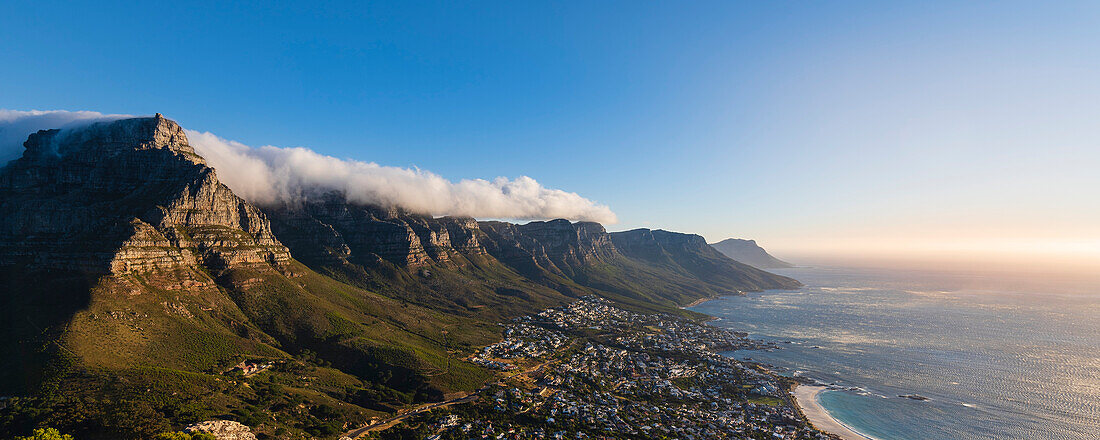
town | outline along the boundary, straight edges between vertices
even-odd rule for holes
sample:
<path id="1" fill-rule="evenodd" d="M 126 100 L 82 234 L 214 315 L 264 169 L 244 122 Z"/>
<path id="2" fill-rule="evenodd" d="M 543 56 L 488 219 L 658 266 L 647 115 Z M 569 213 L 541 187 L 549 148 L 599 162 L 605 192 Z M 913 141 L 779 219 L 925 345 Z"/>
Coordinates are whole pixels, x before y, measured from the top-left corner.
<path id="1" fill-rule="evenodd" d="M 834 439 L 806 424 L 789 395 L 790 379 L 778 377 L 755 365 L 740 362 L 718 354 L 722 351 L 776 348 L 771 344 L 748 339 L 746 335 L 676 316 L 629 312 L 597 297 L 585 297 L 568 305 L 519 318 L 505 325 L 504 340 L 484 348 L 467 359 L 500 372 L 499 380 L 479 391 L 477 400 L 416 415 L 398 426 L 370 434 L 379 439 L 425 438 L 434 440 L 476 438 L 495 439 Z"/>

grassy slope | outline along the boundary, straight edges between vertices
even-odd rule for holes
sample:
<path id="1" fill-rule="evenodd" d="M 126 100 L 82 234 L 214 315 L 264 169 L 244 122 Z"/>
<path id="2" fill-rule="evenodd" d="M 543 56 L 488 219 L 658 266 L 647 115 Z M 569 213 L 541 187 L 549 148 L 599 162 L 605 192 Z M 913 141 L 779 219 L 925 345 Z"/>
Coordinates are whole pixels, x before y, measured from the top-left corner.
<path id="1" fill-rule="evenodd" d="M 452 315 L 467 317 L 480 322 L 492 324 L 569 301 L 570 296 L 557 289 L 519 274 L 490 256 L 473 255 L 469 256 L 455 256 L 451 262 L 426 267 L 409 269 L 398 267 L 387 261 L 373 262 L 368 265 L 325 266 L 313 265 L 314 269 L 331 277 L 359 287 L 368 288 L 395 299 Z"/>
<path id="2" fill-rule="evenodd" d="M 572 277 L 535 267 L 511 267 L 490 256 L 460 257 L 451 263 L 434 265 L 421 269 L 403 269 L 386 262 L 368 267 L 356 265 L 333 267 L 314 264 L 314 270 L 351 284 L 370 288 L 384 295 L 450 314 L 469 317 L 484 323 L 498 322 L 561 304 L 583 295 L 596 294 L 615 301 L 627 308 L 638 311 L 671 313 L 699 318 L 699 315 L 678 309 L 683 305 L 700 298 L 735 292 L 746 285 L 728 286 L 725 281 L 710 283 L 686 271 L 679 272 L 622 256 L 613 256 L 591 264 L 571 269 Z"/>
<path id="3" fill-rule="evenodd" d="M 99 279 L 82 299 L 57 308 L 56 317 L 9 332 L 6 349 L 30 354 L 21 370 L 4 377 L 5 394 L 32 394 L 36 399 L 16 399 L 0 416 L 1 434 L 21 433 L 38 422 L 67 427 L 90 439 L 148 435 L 215 415 L 252 423 L 260 432 L 326 436 L 342 429 L 344 422 L 364 421 L 366 417 L 416 401 L 439 399 L 445 392 L 476 389 L 490 376 L 485 370 L 458 360 L 450 350 L 465 353 L 500 336 L 497 327 L 387 298 L 332 280 L 295 263 L 282 272 L 264 266 L 227 272 L 214 281 L 200 268 Z M 4 300 L 11 314 L 29 312 L 39 317 L 47 304 L 26 300 L 24 293 L 35 281 L 6 275 Z M 278 361 L 275 369 L 244 381 L 225 372 L 243 359 Z M 257 396 L 257 386 L 279 387 L 278 395 Z M 206 285 L 179 286 L 185 280 L 207 281 Z"/>

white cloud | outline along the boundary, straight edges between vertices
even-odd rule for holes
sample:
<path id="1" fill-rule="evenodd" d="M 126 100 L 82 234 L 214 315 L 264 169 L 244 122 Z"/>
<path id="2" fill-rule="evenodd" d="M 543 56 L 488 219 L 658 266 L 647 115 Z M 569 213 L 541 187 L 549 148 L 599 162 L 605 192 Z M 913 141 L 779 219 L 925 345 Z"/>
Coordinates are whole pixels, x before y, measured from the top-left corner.
<path id="1" fill-rule="evenodd" d="M 0 109 L 0 164 L 5 164 L 9 161 L 20 157 L 23 152 L 23 144 L 29 135 L 43 129 L 66 128 L 75 128 L 97 122 L 115 120 L 133 116 L 106 114 L 89 111 L 42 111 L 36 110 L 24 111 Z"/>
<path id="2" fill-rule="evenodd" d="M 437 215 L 469 216 L 479 218 L 542 219 L 560 218 L 615 223 L 617 216 L 606 206 L 598 204 L 575 193 L 546 188 L 530 177 L 461 180 L 455 183 L 425 170 L 385 166 L 374 163 L 340 159 L 322 155 L 306 148 L 254 147 L 221 138 L 211 133 L 186 130 L 191 145 L 217 172 L 220 180 L 245 199 L 257 204 L 294 203 L 327 191 L 341 191 L 351 202 L 397 206 L 416 212 Z M 67 127 L 123 117 L 119 115 L 104 115 L 94 112 L 25 112 L 0 110 L 0 162 L 19 157 L 25 137 L 37 129 Z"/>

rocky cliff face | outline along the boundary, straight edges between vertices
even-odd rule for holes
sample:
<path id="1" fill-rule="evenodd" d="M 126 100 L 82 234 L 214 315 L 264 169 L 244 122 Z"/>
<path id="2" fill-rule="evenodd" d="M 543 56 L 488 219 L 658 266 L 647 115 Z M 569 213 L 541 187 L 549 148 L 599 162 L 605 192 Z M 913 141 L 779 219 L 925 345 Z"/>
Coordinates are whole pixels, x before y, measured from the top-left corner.
<path id="1" fill-rule="evenodd" d="M 612 241 L 618 249 L 626 255 L 634 258 L 655 261 L 661 261 L 671 259 L 674 255 L 686 252 L 706 252 L 709 248 L 704 238 L 698 235 L 671 232 L 662 230 L 640 229 L 635 229 L 629 231 L 619 232 L 611 234 Z"/>
<path id="2" fill-rule="evenodd" d="M 0 170 L 0 210 L 6 214 L 0 219 L 0 265 L 21 265 L 33 268 L 79 269 L 90 272 L 128 273 L 200 264 L 215 270 L 249 264 L 282 264 L 290 259 L 289 251 L 277 241 L 264 214 L 218 182 L 215 172 L 192 150 L 182 129 L 176 123 L 160 116 L 119 120 L 71 130 L 42 130 L 27 138 L 24 155 Z"/>
<path id="3" fill-rule="evenodd" d="M 571 268 L 586 264 L 615 253 L 614 244 L 601 224 L 589 222 L 572 223 L 562 219 L 521 224 L 493 221 L 479 222 L 471 218 L 437 217 L 412 213 L 399 209 L 352 203 L 337 193 L 329 193 L 304 202 L 264 208 L 273 221 L 276 233 L 298 259 L 327 265 L 349 263 L 369 265 L 382 259 L 408 269 L 437 264 L 446 264 L 459 256 L 465 257 L 491 255 L 500 261 L 525 267 L 538 267 L 561 273 L 572 272 Z"/>
<path id="4" fill-rule="evenodd" d="M 370 265 L 378 261 L 385 260 L 402 267 L 419 267 L 435 263 L 446 263 L 459 254 L 485 254 L 478 240 L 477 222 L 472 219 L 443 217 L 439 218 L 411 213 L 398 209 L 350 203 L 339 193 L 329 193 L 309 201 L 268 208 L 277 233 L 291 249 L 295 256 L 302 260 L 324 264 L 356 263 Z"/>
<path id="5" fill-rule="evenodd" d="M 480 222 L 480 229 L 485 235 L 484 242 L 489 253 L 500 260 L 524 269 L 536 267 L 562 274 L 571 274 L 580 267 L 618 254 L 606 230 L 599 223 L 585 222 L 572 223 L 563 219 L 549 221 L 538 221 L 520 225 L 503 222 Z"/>

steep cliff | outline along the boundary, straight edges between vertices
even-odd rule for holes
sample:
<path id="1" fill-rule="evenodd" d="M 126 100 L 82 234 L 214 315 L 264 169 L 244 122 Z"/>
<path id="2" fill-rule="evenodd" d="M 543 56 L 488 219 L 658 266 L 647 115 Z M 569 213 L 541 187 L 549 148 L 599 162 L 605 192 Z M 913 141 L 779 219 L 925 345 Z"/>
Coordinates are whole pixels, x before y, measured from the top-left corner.
<path id="1" fill-rule="evenodd" d="M 617 254 L 605 229 L 599 223 L 585 222 L 572 223 L 563 219 L 548 221 L 537 221 L 524 224 L 514 224 L 502 222 L 484 222 L 480 224 L 489 253 L 500 260 L 509 262 L 527 271 L 537 268 L 566 276 L 572 276 L 585 266 L 610 258 Z"/>
<path id="2" fill-rule="evenodd" d="M 434 263 L 446 263 L 457 254 L 480 254 L 485 252 L 478 241 L 477 224 L 472 219 L 452 218 L 438 218 L 410 213 L 400 209 L 349 203 L 339 193 L 329 193 L 310 200 L 265 208 L 273 219 L 277 235 L 287 242 L 296 257 L 302 260 L 325 264 L 352 263 L 372 265 L 382 260 L 407 268 L 421 267 Z"/>

